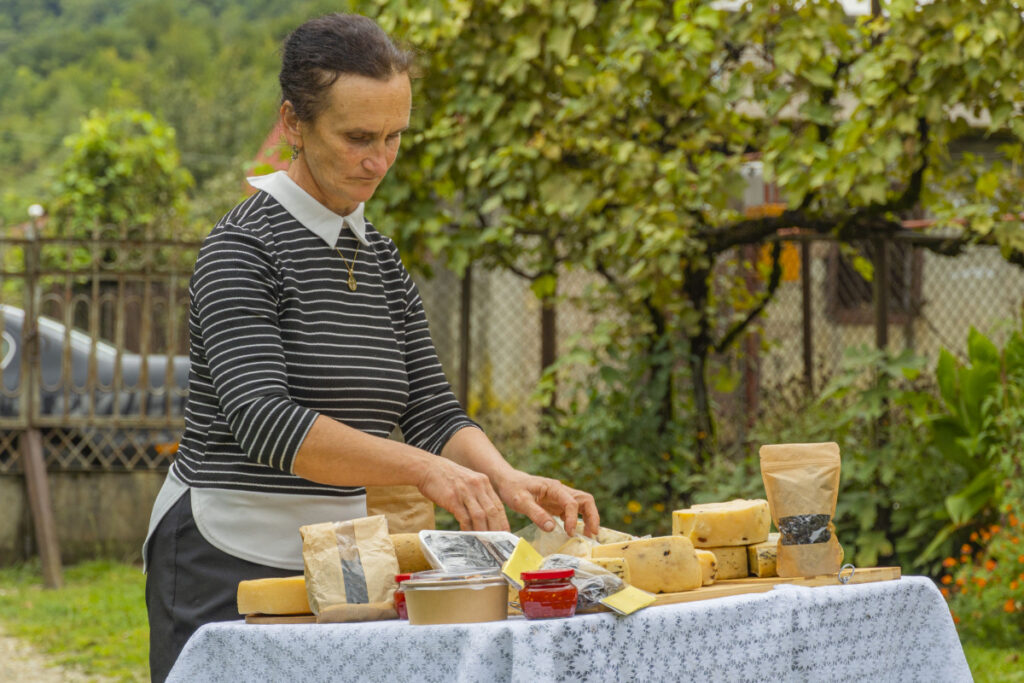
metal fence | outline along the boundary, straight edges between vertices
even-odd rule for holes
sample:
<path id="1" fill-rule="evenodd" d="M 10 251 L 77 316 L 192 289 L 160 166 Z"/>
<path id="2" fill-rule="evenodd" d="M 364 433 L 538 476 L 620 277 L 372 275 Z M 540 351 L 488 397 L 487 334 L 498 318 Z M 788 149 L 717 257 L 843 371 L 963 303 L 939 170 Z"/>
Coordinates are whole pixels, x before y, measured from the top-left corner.
<path id="1" fill-rule="evenodd" d="M 0 387 L 0 474 L 23 470 L 20 436 L 30 430 L 39 433 L 45 467 L 56 471 L 162 469 L 170 464 L 183 424 L 183 410 L 187 387 L 187 286 L 199 243 L 169 240 L 116 228 L 96 229 L 89 238 L 40 237 L 29 227 L 23 236 L 0 237 L 0 328 L 3 338 L 2 383 Z"/>

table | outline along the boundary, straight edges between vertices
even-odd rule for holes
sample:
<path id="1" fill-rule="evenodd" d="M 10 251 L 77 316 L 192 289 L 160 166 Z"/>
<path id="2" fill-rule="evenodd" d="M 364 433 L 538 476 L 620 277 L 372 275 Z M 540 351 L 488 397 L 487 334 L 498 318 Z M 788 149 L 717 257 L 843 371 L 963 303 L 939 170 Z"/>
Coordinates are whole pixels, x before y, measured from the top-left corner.
<path id="1" fill-rule="evenodd" d="M 782 585 L 768 592 L 648 608 L 625 618 L 609 613 L 586 614 L 567 619 L 528 621 L 520 617 L 503 622 L 462 625 L 414 626 L 398 621 L 351 624 L 254 625 L 239 621 L 208 624 L 196 632 L 184 648 L 168 679 L 172 683 L 263 681 L 483 681 L 487 683 L 567 681 L 843 681 L 972 681 L 947 605 L 932 581 L 924 577 L 905 577 L 900 580 L 867 584 L 810 588 Z"/>

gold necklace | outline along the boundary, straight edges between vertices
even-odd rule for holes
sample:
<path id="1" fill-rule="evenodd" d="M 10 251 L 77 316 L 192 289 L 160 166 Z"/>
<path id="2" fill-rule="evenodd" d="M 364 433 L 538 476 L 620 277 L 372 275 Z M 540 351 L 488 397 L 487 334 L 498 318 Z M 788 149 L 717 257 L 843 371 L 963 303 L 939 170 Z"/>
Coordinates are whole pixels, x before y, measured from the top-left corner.
<path id="1" fill-rule="evenodd" d="M 347 261 L 340 249 L 336 247 L 336 250 L 341 257 L 348 271 L 348 276 L 347 283 L 350 290 L 354 292 L 357 288 L 357 283 L 354 274 L 354 268 L 359 250 L 360 244 L 357 240 L 357 245 L 353 259 L 351 263 Z"/>

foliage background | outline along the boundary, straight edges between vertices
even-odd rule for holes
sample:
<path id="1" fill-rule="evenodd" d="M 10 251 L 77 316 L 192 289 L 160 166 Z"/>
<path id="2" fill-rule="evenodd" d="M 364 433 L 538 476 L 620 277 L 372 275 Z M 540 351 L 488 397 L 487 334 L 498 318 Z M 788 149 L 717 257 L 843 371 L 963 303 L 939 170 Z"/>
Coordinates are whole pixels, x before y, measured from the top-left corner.
<path id="1" fill-rule="evenodd" d="M 1024 27 L 1019 3 L 884 3 L 887 15 L 874 21 L 850 21 L 834 2 L 753 3 L 747 13 L 726 14 L 698 1 L 378 0 L 364 3 L 164 0 L 6 0 L 0 18 L 0 151 L 7 178 L 0 200 L 0 219 L 20 224 L 27 205 L 40 200 L 64 226 L 158 214 L 199 235 L 241 195 L 240 173 L 273 124 L 277 107 L 277 48 L 288 31 L 309 16 L 348 8 L 366 12 L 421 51 L 425 69 L 396 176 L 379 194 L 384 231 L 395 236 L 413 266 L 439 258 L 458 273 L 472 261 L 525 277 L 541 300 L 559 296 L 559 269 L 580 269 L 600 276 L 586 303 L 606 321 L 549 369 L 537 392 L 549 410 L 539 441 L 510 455 L 525 467 L 562 477 L 599 495 L 608 524 L 644 533 L 664 532 L 669 509 L 692 502 L 759 493 L 756 442 L 837 439 L 846 455 L 838 521 L 849 558 L 861 564 L 896 562 L 937 576 L 945 559 L 965 556 L 950 581 L 1008 567 L 1013 538 L 991 530 L 1019 513 L 1020 444 L 1007 417 L 1019 409 L 1020 375 L 1009 371 L 1018 353 L 973 335 L 967 364 L 945 356 L 934 369 L 915 358 L 861 350 L 823 393 L 779 403 L 759 418 L 750 444 L 718 439 L 707 381 L 717 354 L 729 352 L 769 299 L 778 280 L 778 249 L 750 288 L 735 247 L 763 242 L 780 228 L 795 226 L 844 239 L 892 235 L 909 213 L 934 215 L 952 239 L 934 247 L 954 254 L 965 241 L 991 240 L 1017 261 L 1024 242 L 1020 221 L 1003 218 L 1020 211 L 1024 92 Z M 742 169 L 756 154 L 784 193 L 787 207 L 777 215 L 748 217 L 739 201 Z M 124 196 L 95 214 L 95 181 L 112 161 L 122 179 L 140 172 L 159 181 L 150 206 Z M 133 119 L 156 144 L 131 155 L 129 143 L 115 145 L 90 172 L 89 135 L 103 125 Z M 996 160 L 952 155 L 953 143 L 978 134 L 1003 144 Z M 991 612 L 989 592 L 960 593 L 964 613 Z"/>

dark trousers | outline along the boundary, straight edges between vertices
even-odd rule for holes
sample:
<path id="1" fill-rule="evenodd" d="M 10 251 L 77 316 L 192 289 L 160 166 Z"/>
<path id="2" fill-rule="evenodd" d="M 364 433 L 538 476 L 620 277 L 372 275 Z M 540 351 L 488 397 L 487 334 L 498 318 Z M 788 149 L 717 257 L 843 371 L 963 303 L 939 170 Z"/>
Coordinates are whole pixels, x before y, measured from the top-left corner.
<path id="1" fill-rule="evenodd" d="M 227 554 L 211 545 L 199 532 L 191 512 L 190 494 L 186 493 L 171 508 L 156 528 L 148 546 L 148 572 L 146 584 L 146 600 L 150 630 L 150 669 L 153 683 L 163 683 L 189 637 L 201 626 L 209 622 L 236 620 L 241 618 L 237 610 L 237 587 L 240 580 L 293 576 L 300 572 L 256 564 Z"/>

